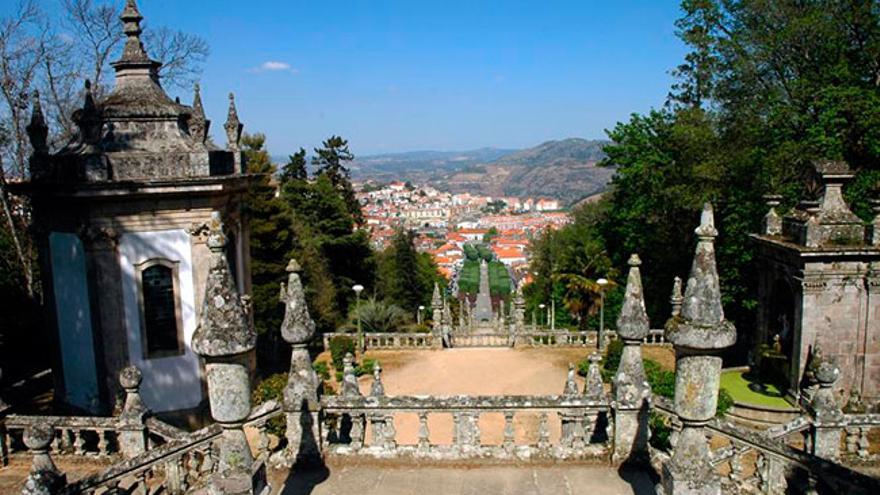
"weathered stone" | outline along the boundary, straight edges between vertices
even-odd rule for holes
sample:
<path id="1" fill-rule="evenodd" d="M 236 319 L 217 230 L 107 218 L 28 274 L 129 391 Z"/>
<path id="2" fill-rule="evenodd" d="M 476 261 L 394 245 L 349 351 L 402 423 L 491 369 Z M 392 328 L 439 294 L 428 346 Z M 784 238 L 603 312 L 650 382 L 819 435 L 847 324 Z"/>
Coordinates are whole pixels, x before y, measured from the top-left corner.
<path id="1" fill-rule="evenodd" d="M 764 197 L 768 208 L 768 212 L 764 218 L 764 234 L 772 236 L 781 235 L 782 233 L 783 220 L 776 210 L 776 207 L 780 205 L 782 197 L 778 195 L 767 195 Z"/>
<path id="2" fill-rule="evenodd" d="M 320 457 L 318 407 L 318 391 L 321 382 L 313 368 L 307 345 L 312 340 L 315 330 L 315 325 L 309 313 L 300 276 L 301 266 L 292 258 L 287 267 L 288 279 L 287 284 L 282 284 L 282 301 L 285 305 L 285 316 L 281 327 L 282 338 L 292 345 L 290 370 L 283 395 L 283 408 L 286 415 L 287 425 L 286 430 L 287 448 L 272 458 L 272 464 L 289 467 L 298 462 L 314 462 Z"/>
<path id="3" fill-rule="evenodd" d="M 253 477 L 254 460 L 243 427 L 243 422 L 251 413 L 251 393 L 248 354 L 255 348 L 256 336 L 237 291 L 234 281 L 231 276 L 226 255 L 227 240 L 219 214 L 215 213 L 209 228 L 207 244 L 211 251 L 210 265 L 206 283 L 204 304 L 192 343 L 193 349 L 204 358 L 212 418 L 224 428 L 220 444 L 219 471 L 209 480 L 209 491 L 235 493 L 251 493 L 251 491 L 237 491 L 237 487 Z"/>
<path id="4" fill-rule="evenodd" d="M 674 278 L 672 294 L 670 299 L 671 309 L 671 314 L 672 318 L 680 316 L 684 297 L 682 291 L 682 281 L 680 277 L 676 276 Z"/>
<path id="5" fill-rule="evenodd" d="M 614 452 L 613 457 L 615 461 L 634 460 L 644 460 L 647 456 L 648 423 L 647 400 L 651 392 L 644 369 L 641 348 L 642 341 L 649 334 L 650 326 L 645 306 L 641 278 L 639 268 L 641 261 L 637 255 L 633 254 L 629 261 L 630 268 L 621 312 L 617 321 L 618 333 L 624 344 L 618 369 L 612 381 L 612 391 L 614 399 Z"/>
<path id="6" fill-rule="evenodd" d="M 840 375 L 840 370 L 835 363 L 828 359 L 823 358 L 815 365 L 814 377 L 819 386 L 813 395 L 809 407 L 809 411 L 812 417 L 811 448 L 813 454 L 817 456 L 832 460 L 838 460 L 840 452 L 840 442 L 844 421 L 843 413 L 834 394 L 833 387 Z"/>
<path id="7" fill-rule="evenodd" d="M 584 395 L 588 400 L 601 401 L 605 401 L 605 393 L 599 365 L 602 357 L 596 353 L 594 353 L 589 356 L 589 364 L 587 374 L 585 380 Z"/>
<path id="8" fill-rule="evenodd" d="M 683 427 L 677 439 L 672 458 L 662 465 L 662 487 L 667 495 L 699 494 L 704 495 L 721 493 L 720 481 L 712 465 L 705 425 L 715 415 L 722 360 L 715 353 L 734 344 L 736 337 L 735 327 L 724 318 L 714 252 L 714 239 L 717 235 L 711 204 L 704 205 L 700 226 L 696 230 L 698 242 L 684 298 L 681 315 L 671 318 L 667 324 L 667 334 L 676 351 L 675 412 Z"/>
<path id="9" fill-rule="evenodd" d="M 125 391 L 124 403 L 119 417 L 118 432 L 118 439 L 121 452 L 127 458 L 133 458 L 145 452 L 147 447 L 147 430 L 145 424 L 145 419 L 148 414 L 148 409 L 144 406 L 139 393 L 139 388 L 142 381 L 142 374 L 136 366 L 129 366 L 120 371 L 119 376 L 120 384 Z"/>
<path id="10" fill-rule="evenodd" d="M 24 433 L 24 443 L 33 457 L 32 466 L 21 493 L 25 495 L 55 495 L 61 493 L 66 484 L 66 476 L 57 469 L 49 453 L 49 448 L 54 435 L 54 428 L 47 424 L 37 424 L 27 428 Z"/>
<path id="11" fill-rule="evenodd" d="M 256 345 L 256 333 L 251 326 L 230 271 L 225 249 L 227 242 L 219 212 L 214 212 L 209 226 L 208 245 L 211 251 L 210 262 L 201 317 L 192 339 L 193 350 L 200 355 L 208 357 L 219 357 L 236 355 L 252 351 Z"/>
<path id="12" fill-rule="evenodd" d="M 573 363 L 569 363 L 569 367 L 567 376 L 563 392 L 563 395 L 570 396 L 574 396 L 578 395 L 578 388 L 577 384 L 575 380 L 575 367 Z"/>

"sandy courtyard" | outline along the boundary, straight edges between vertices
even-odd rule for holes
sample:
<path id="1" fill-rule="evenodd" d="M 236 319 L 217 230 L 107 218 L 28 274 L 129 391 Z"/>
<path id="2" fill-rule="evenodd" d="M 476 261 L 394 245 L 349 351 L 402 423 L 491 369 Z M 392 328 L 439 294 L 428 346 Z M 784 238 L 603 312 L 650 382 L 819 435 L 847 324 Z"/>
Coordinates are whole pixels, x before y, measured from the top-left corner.
<path id="1" fill-rule="evenodd" d="M 569 363 L 576 363 L 588 356 L 591 350 L 584 348 L 547 348 L 525 349 L 495 348 L 468 348 L 434 351 L 368 351 L 365 357 L 377 359 L 383 367 L 383 381 L 387 395 L 547 395 L 562 394 Z M 430 414 L 428 420 L 431 442 L 437 444 L 450 444 L 452 440 L 452 418 L 450 414 Z M 515 416 L 516 443 L 537 443 L 538 413 L 520 413 Z M 484 444 L 501 444 L 504 422 L 501 413 L 480 415 L 481 439 Z M 398 443 L 403 444 L 415 444 L 417 440 L 418 419 L 415 413 L 395 414 Z M 671 365 L 671 351 L 664 348 L 645 348 L 645 357 L 654 359 L 666 365 Z M 551 442 L 559 441 L 560 426 L 557 414 L 549 414 Z M 362 393 L 368 394 L 373 377 L 361 376 L 360 383 Z M 577 376 L 579 388 L 583 388 L 583 380 Z M 372 440 L 368 431 L 367 442 Z"/>

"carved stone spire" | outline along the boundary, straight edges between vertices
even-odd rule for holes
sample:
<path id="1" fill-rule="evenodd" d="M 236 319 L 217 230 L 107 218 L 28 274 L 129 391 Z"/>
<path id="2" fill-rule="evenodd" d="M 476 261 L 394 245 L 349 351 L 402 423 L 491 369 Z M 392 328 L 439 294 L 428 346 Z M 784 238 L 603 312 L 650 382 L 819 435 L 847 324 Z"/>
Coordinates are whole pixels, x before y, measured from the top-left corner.
<path id="1" fill-rule="evenodd" d="M 210 121 L 206 118 L 200 94 L 200 85 L 195 83 L 194 90 L 194 95 L 192 107 L 193 111 L 189 124 L 190 133 L 197 142 L 203 144 L 206 142 L 210 126 Z"/>
<path id="2" fill-rule="evenodd" d="M 286 307 L 284 319 L 281 328 L 282 336 L 286 342 L 296 345 L 305 345 L 313 338 L 315 330 L 315 324 L 310 316 L 300 275 L 301 268 L 295 259 L 291 259 L 287 266 L 288 278 L 287 284 L 282 286 L 283 293 L 282 300 Z"/>
<path id="3" fill-rule="evenodd" d="M 344 357 L 343 362 L 343 381 L 341 387 L 341 395 L 345 397 L 356 397 L 362 395 L 360 390 L 355 372 L 354 363 L 354 357 L 351 353 L 347 353 Z"/>
<path id="4" fill-rule="evenodd" d="M 768 212 L 764 218 L 764 233 L 767 235 L 782 235 L 782 218 L 776 210 L 776 207 L 780 205 L 782 196 L 776 195 L 765 195 L 764 198 L 768 208 Z"/>
<path id="5" fill-rule="evenodd" d="M 42 109 L 38 90 L 34 91 L 32 97 L 32 112 L 30 122 L 26 128 L 29 139 L 35 153 L 44 153 L 48 152 L 47 139 L 48 133 L 48 129 Z"/>
<path id="6" fill-rule="evenodd" d="M 142 31 L 140 24 L 144 17 L 140 13 L 135 0 L 127 0 L 126 5 L 121 14 L 120 19 L 123 23 L 123 31 L 126 36 L 126 41 L 123 50 L 121 59 L 116 63 L 125 62 L 133 62 L 142 63 L 151 61 L 148 56 L 140 38 Z"/>
<path id="7" fill-rule="evenodd" d="M 439 285 L 435 281 L 431 303 L 432 313 L 432 329 L 436 335 L 439 335 L 442 316 L 443 302 L 440 293 Z"/>
<path id="8" fill-rule="evenodd" d="M 720 480 L 710 461 L 711 456 L 704 425 L 715 415 L 720 382 L 722 359 L 717 353 L 735 343 L 737 333 L 732 323 L 725 320 L 721 302 L 720 286 L 715 262 L 714 241 L 716 234 L 712 205 L 705 203 L 700 224 L 696 231 L 698 242 L 684 297 L 681 315 L 670 319 L 666 327 L 668 339 L 673 343 L 676 353 L 675 412 L 683 425 L 672 458 L 663 464 L 662 481 L 665 493 L 674 495 L 697 493 L 708 495 L 721 493 Z M 693 487 L 700 487 L 698 492 Z"/>
<path id="9" fill-rule="evenodd" d="M 192 345 L 195 352 L 203 356 L 219 357 L 243 354 L 255 348 L 257 335 L 251 326 L 229 268 L 229 264 L 225 253 L 227 242 L 219 212 L 213 212 L 210 223 L 207 244 L 211 252 L 203 306 L 200 321 L 193 336 Z"/>
<path id="10" fill-rule="evenodd" d="M 371 385 L 370 396 L 377 397 L 381 397 L 385 396 L 385 392 L 384 385 L 382 381 L 381 376 L 382 370 L 379 362 L 377 360 L 374 365 L 373 372 L 373 381 Z"/>
<path id="11" fill-rule="evenodd" d="M 224 125 L 227 137 L 228 147 L 230 149 L 236 150 L 239 148 L 241 135 L 243 130 L 243 125 L 239 119 L 236 108 L 234 94 L 230 92 L 229 97 L 229 106 L 227 120 Z"/>
<path id="12" fill-rule="evenodd" d="M 643 291 L 639 268 L 641 261 L 637 254 L 632 254 L 628 263 L 630 267 L 627 282 L 622 308 L 617 321 L 617 332 L 620 337 L 626 340 L 641 340 L 647 336 L 649 329 L 649 322 L 644 302 Z"/>
<path id="13" fill-rule="evenodd" d="M 718 233 L 714 225 L 714 216 L 711 204 L 706 203 L 702 212 L 700 225 L 695 231 L 698 237 L 698 242 L 684 296 L 680 324 L 670 325 L 668 337 L 673 343 L 699 349 L 721 349 L 731 346 L 735 342 L 736 334 L 732 323 L 725 320 L 721 299 L 720 284 L 715 261 L 714 240 Z"/>
<path id="14" fill-rule="evenodd" d="M 605 395 L 603 383 L 599 366 L 602 357 L 598 353 L 593 353 L 588 357 L 589 363 L 587 374 L 585 379 L 584 394 L 588 399 L 597 401 L 604 399 Z"/>
<path id="15" fill-rule="evenodd" d="M 577 384 L 575 380 L 575 367 L 573 363 L 569 363 L 569 367 L 563 393 L 564 396 L 578 396 L 578 388 Z"/>
<path id="16" fill-rule="evenodd" d="M 73 119 L 79 128 L 81 142 L 88 147 L 94 147 L 100 142 L 103 123 L 92 92 L 92 83 L 87 79 L 84 84 L 84 100 L 82 108 L 74 112 Z"/>

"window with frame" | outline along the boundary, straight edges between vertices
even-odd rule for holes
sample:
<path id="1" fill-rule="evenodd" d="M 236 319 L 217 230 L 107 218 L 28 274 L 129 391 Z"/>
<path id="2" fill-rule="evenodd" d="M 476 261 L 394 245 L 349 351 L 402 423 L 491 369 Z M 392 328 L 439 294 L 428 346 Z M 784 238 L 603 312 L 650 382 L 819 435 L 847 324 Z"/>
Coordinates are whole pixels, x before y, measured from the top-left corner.
<path id="1" fill-rule="evenodd" d="M 182 328 L 180 315 L 179 294 L 177 279 L 177 268 L 176 264 L 167 260 L 151 260 L 140 267 L 140 303 L 144 357 L 151 358 L 170 356 L 182 354 L 183 350 L 182 341 Z"/>

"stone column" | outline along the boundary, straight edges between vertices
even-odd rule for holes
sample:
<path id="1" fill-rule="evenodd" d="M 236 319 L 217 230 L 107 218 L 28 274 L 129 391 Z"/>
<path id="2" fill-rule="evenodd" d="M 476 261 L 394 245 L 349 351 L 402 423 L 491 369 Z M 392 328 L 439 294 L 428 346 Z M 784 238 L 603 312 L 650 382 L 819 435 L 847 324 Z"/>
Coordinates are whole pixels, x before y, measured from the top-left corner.
<path id="1" fill-rule="evenodd" d="M 715 416 L 722 360 L 716 353 L 735 344 L 736 332 L 733 324 L 725 319 L 721 302 L 721 295 L 715 260 L 714 240 L 717 235 L 712 207 L 707 203 L 703 209 L 700 226 L 696 230 L 698 241 L 680 315 L 669 320 L 666 325 L 667 339 L 673 343 L 676 353 L 675 411 L 682 424 L 672 458 L 662 465 L 662 486 L 666 495 L 721 495 L 720 479 L 710 462 L 711 454 L 704 425 Z"/>
<path id="2" fill-rule="evenodd" d="M 522 284 L 518 282 L 514 299 L 514 322 L 513 329 L 514 327 L 513 345 L 516 345 L 518 336 L 525 331 L 525 301 L 522 290 Z"/>
<path id="3" fill-rule="evenodd" d="M 766 204 L 768 207 L 768 213 L 765 215 L 763 223 L 764 230 L 764 234 L 769 235 L 782 235 L 782 218 L 776 210 L 776 207 L 780 205 L 782 196 L 778 195 L 765 195 L 764 197 Z"/>
<path id="4" fill-rule="evenodd" d="M 209 481 L 208 490 L 210 494 L 238 495 L 259 493 L 268 488 L 252 481 L 265 478 L 264 466 L 260 463 L 256 466 L 242 425 L 251 412 L 251 394 L 249 358 L 256 345 L 256 334 L 250 323 L 230 272 L 226 253 L 227 240 L 219 214 L 215 211 L 212 215 L 207 244 L 211 251 L 201 318 L 192 339 L 193 350 L 205 360 L 211 416 L 223 429 L 220 445 L 219 470 Z"/>
<path id="5" fill-rule="evenodd" d="M 839 458 L 840 452 L 841 435 L 844 424 L 844 417 L 841 409 L 834 395 L 833 387 L 840 375 L 840 370 L 836 364 L 825 358 L 815 366 L 814 377 L 818 384 L 819 388 L 814 394 L 808 408 L 812 421 L 812 427 L 809 447 L 814 455 L 834 461 Z"/>
<path id="6" fill-rule="evenodd" d="M 435 281 L 431 304 L 432 312 L 432 324 L 433 346 L 436 350 L 443 347 L 441 325 L 443 302 L 440 293 L 439 285 Z"/>
<path id="7" fill-rule="evenodd" d="M 24 442 L 33 458 L 32 466 L 22 490 L 22 495 L 53 495 L 60 494 L 66 485 L 66 476 L 58 470 L 51 458 L 49 451 L 50 445 L 54 437 L 54 428 L 50 425 L 41 423 L 30 426 L 24 432 Z"/>
<path id="8" fill-rule="evenodd" d="M 880 199 L 872 199 L 871 202 L 872 206 L 875 216 L 872 223 L 871 230 L 871 237 L 870 244 L 874 246 L 880 246 Z"/>
<path id="9" fill-rule="evenodd" d="M 145 424 L 145 420 L 148 414 L 148 410 L 144 405 L 139 394 L 139 387 L 142 381 L 142 373 L 136 366 L 129 366 L 119 371 L 119 382 L 126 394 L 122 410 L 119 416 L 117 430 L 120 449 L 124 457 L 129 459 L 144 453 L 147 449 L 147 430 Z"/>
<path id="10" fill-rule="evenodd" d="M 283 397 L 283 407 L 286 417 L 286 430 L 287 448 L 274 457 L 272 462 L 289 468 L 296 463 L 310 463 L 320 460 L 320 447 L 318 439 L 321 438 L 319 414 L 318 391 L 320 380 L 312 367 L 312 363 L 307 347 L 315 333 L 315 323 L 310 317 L 300 276 L 301 268 L 295 259 L 291 259 L 287 267 L 288 279 L 286 285 L 282 285 L 282 301 L 285 305 L 285 314 L 281 329 L 282 338 L 292 346 L 289 374 Z"/>
<path id="11" fill-rule="evenodd" d="M 649 332 L 650 326 L 646 311 L 639 267 L 642 261 L 634 253 L 629 260 L 630 267 L 623 304 L 617 323 L 617 334 L 623 341 L 624 345 L 618 370 L 612 381 L 612 391 L 614 403 L 614 449 L 612 459 L 615 462 L 634 460 L 642 461 L 647 460 L 648 422 L 648 402 L 651 392 L 644 369 L 641 348 L 642 342 Z"/>
<path id="12" fill-rule="evenodd" d="M 362 397 L 359 386 L 354 367 L 354 357 L 351 353 L 347 353 L 344 358 L 343 379 L 340 392 L 343 397 Z M 353 451 L 360 450 L 363 446 L 365 434 L 365 423 L 366 419 L 364 413 L 354 413 L 348 419 L 351 425 L 345 425 L 345 418 L 343 418 L 343 425 L 341 429 L 345 437 L 346 426 L 349 426 L 348 436 L 350 437 L 350 446 Z"/>

